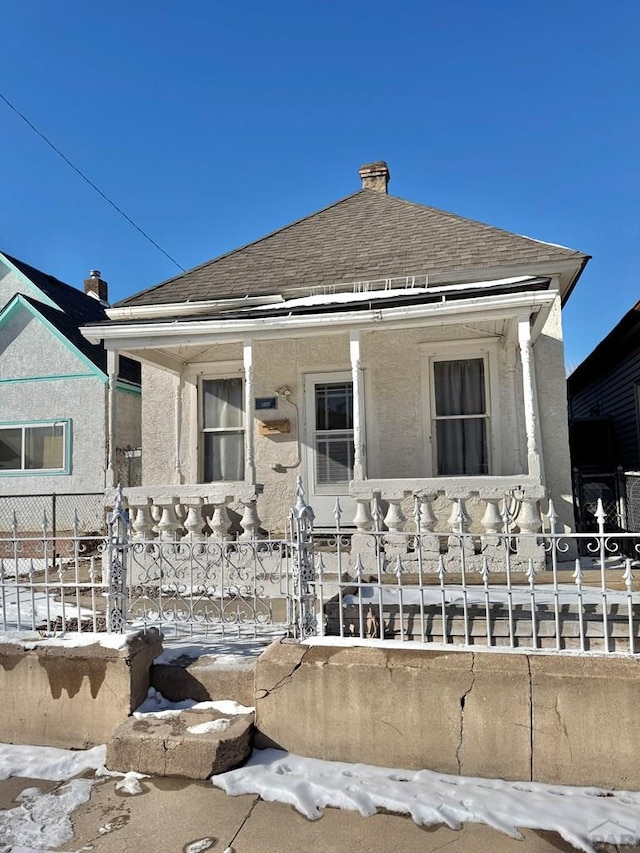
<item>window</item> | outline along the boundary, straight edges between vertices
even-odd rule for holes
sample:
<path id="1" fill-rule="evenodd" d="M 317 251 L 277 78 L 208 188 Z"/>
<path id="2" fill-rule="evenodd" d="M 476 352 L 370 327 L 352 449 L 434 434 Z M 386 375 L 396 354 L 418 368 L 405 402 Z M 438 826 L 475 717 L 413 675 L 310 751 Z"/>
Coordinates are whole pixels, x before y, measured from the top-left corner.
<path id="1" fill-rule="evenodd" d="M 487 399 L 486 366 L 485 358 L 460 358 L 433 361 L 433 395 L 432 410 L 436 474 L 442 476 L 489 474 L 489 454 L 488 450 L 489 416 Z"/>
<path id="2" fill-rule="evenodd" d="M 51 473 L 58 472 L 68 473 L 67 443 L 68 421 L 57 421 L 50 423 L 26 424 L 14 424 L 0 426 L 0 473 L 41 472 Z"/>
<path id="3" fill-rule="evenodd" d="M 202 379 L 201 384 L 202 463 L 203 469 L 203 482 L 238 481 L 244 480 L 244 434 L 243 383 L 241 378 L 220 378 L 218 379 Z"/>
<path id="4" fill-rule="evenodd" d="M 354 453 L 353 434 L 353 387 L 351 381 L 336 383 L 315 383 L 315 478 L 316 486 L 329 486 L 333 484 L 347 484 L 353 477 L 353 457 Z"/>

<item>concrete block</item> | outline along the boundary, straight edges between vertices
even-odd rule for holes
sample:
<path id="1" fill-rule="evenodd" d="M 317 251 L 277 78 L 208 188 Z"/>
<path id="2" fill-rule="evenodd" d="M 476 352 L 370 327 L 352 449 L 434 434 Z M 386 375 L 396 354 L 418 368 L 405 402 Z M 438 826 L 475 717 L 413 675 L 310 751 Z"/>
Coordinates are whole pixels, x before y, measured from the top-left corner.
<path id="1" fill-rule="evenodd" d="M 300 645 L 294 642 L 284 641 L 270 646 L 258 660 L 256 671 L 256 725 L 260 733 L 260 745 L 270 744 L 299 754 L 331 760 L 341 760 L 415 769 L 427 767 L 444 772 L 458 772 L 457 752 L 460 740 L 460 701 L 473 684 L 472 653 L 355 647 L 343 648 Z"/>
<path id="2" fill-rule="evenodd" d="M 194 710 L 183 711 L 173 717 L 131 718 L 119 726 L 108 744 L 106 764 L 109 769 L 121 772 L 135 771 L 155 776 L 169 776 L 204 780 L 214 774 L 224 772 L 242 764 L 250 755 L 253 725 L 253 714 L 240 715 L 228 717 L 215 710 Z"/>
<path id="3" fill-rule="evenodd" d="M 598 657 L 571 656 L 531 656 L 533 722 L 533 779 L 537 781 L 581 785 L 595 785 L 620 789 L 637 790 L 640 785 L 640 661 L 636 658 L 622 658 L 602 655 Z"/>
<path id="4" fill-rule="evenodd" d="M 114 730 L 145 698 L 149 685 L 149 669 L 152 661 L 162 650 L 159 633 L 154 629 L 133 635 L 125 647 L 116 650 L 98 644 L 78 647 L 55 645 L 47 645 L 47 641 L 35 635 L 33 639 L 34 648 L 31 643 L 0 644 L 0 742 L 45 745 L 67 748 L 85 748 L 106 742 Z"/>
<path id="5" fill-rule="evenodd" d="M 195 660 L 189 658 L 177 660 L 169 664 L 154 664 L 151 669 L 151 684 L 168 699 L 175 701 L 190 698 L 199 701 L 230 699 L 246 706 L 253 706 L 255 658 L 249 658 L 229 664 L 227 656 L 203 655 Z"/>
<path id="6" fill-rule="evenodd" d="M 496 777 L 514 780 L 525 780 L 530 778 L 531 758 L 531 739 L 523 734 L 529 731 L 531 719 L 530 687 L 528 658 L 523 655 L 484 653 L 474 653 L 472 670 L 473 682 L 468 692 L 462 699 L 459 759 L 459 773 L 468 776 Z"/>

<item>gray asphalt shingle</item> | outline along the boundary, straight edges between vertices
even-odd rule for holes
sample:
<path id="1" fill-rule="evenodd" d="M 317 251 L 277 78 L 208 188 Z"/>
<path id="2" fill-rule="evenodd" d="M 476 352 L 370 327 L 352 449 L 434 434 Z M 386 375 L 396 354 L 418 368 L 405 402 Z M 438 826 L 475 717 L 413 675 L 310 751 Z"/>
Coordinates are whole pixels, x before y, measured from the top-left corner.
<path id="1" fill-rule="evenodd" d="M 119 302 L 118 306 L 145 305 L 284 293 L 294 288 L 313 287 L 396 276 L 444 273 L 543 261 L 587 258 L 583 253 L 521 236 L 435 208 L 424 206 L 370 189 L 363 189 L 322 210 L 247 245 Z"/>

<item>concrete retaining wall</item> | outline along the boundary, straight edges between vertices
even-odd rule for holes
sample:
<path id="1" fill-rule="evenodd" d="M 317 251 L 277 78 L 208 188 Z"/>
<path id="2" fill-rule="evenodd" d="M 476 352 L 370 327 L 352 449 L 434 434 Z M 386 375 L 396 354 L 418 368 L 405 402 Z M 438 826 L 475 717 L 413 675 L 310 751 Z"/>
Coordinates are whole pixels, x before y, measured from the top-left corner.
<path id="1" fill-rule="evenodd" d="M 66 748 L 83 748 L 107 742 L 115 729 L 145 698 L 149 685 L 149 669 L 152 661 L 162 650 L 158 632 L 154 630 L 134 636 L 123 649 L 111 649 L 97 644 L 83 647 L 47 646 L 44 639 L 36 648 L 25 648 L 25 643 L 0 643 L 0 742 L 54 746 Z"/>
<path id="2" fill-rule="evenodd" d="M 466 775 L 637 790 L 640 783 L 640 659 L 597 656 L 588 657 L 482 652 L 307 646 L 288 640 L 271 646 L 259 659 L 256 671 L 256 722 L 262 745 L 273 744 L 295 753 L 319 758 Z"/>

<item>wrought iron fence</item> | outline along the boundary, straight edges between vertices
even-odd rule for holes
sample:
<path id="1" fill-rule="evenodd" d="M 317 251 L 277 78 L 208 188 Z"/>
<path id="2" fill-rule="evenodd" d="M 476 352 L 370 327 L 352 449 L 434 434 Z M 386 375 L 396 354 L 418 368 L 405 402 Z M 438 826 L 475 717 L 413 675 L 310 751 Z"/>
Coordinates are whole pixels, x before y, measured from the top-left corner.
<path id="1" fill-rule="evenodd" d="M 600 499 L 595 511 L 596 533 L 566 534 L 557 530 L 557 519 L 551 502 L 548 517 L 548 532 L 535 534 L 518 533 L 503 505 L 503 529 L 488 536 L 477 536 L 465 531 L 461 506 L 454 529 L 447 537 L 421 533 L 417 505 L 415 532 L 381 530 L 379 512 L 374 512 L 373 530 L 349 536 L 341 529 L 338 511 L 335 535 L 327 547 L 316 554 L 316 577 L 321 617 L 317 630 L 324 635 L 349 639 L 489 648 L 568 651 L 636 654 L 640 650 L 638 610 L 640 591 L 633 574 L 640 568 L 640 535 L 605 532 L 606 514 Z"/>
<path id="2" fill-rule="evenodd" d="M 120 631 L 133 626 L 157 626 L 166 634 L 243 636 L 274 632 L 300 637 L 331 636 L 347 641 L 488 648 L 637 654 L 640 650 L 638 610 L 640 591 L 633 574 L 640 570 L 640 534 L 608 532 L 602 500 L 596 504 L 596 532 L 567 534 L 560 529 L 551 503 L 543 532 L 520 532 L 505 500 L 502 506 L 501 527 L 470 534 L 462 501 L 457 502 L 450 531 L 438 533 L 424 527 L 424 502 L 416 497 L 413 530 L 385 528 L 382 511 L 374 501 L 370 530 L 343 530 L 337 505 L 335 530 L 330 535 L 313 531 L 313 514 L 299 485 L 287 535 L 284 539 L 230 539 L 194 531 L 181 538 L 170 539 L 133 529 L 119 496 L 108 519 L 107 536 L 86 536 L 76 523 L 70 535 L 21 536 L 16 525 L 10 534 L 0 535 L 0 630 L 76 631 Z"/>

